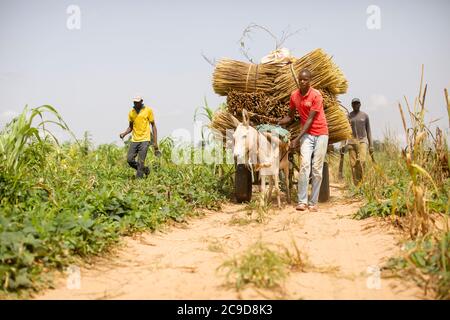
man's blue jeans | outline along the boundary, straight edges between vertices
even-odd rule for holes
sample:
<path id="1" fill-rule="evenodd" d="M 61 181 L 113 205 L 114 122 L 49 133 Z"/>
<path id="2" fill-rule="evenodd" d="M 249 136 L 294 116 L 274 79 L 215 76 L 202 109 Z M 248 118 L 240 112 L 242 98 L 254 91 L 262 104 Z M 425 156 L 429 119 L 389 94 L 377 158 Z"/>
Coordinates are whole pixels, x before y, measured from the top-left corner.
<path id="1" fill-rule="evenodd" d="M 328 135 L 315 136 L 307 134 L 305 134 L 301 139 L 300 143 L 301 163 L 298 181 L 298 203 L 300 204 L 317 205 L 322 179 L 322 172 L 328 145 Z M 312 167 L 312 194 L 308 203 L 308 188 L 311 169 Z"/>

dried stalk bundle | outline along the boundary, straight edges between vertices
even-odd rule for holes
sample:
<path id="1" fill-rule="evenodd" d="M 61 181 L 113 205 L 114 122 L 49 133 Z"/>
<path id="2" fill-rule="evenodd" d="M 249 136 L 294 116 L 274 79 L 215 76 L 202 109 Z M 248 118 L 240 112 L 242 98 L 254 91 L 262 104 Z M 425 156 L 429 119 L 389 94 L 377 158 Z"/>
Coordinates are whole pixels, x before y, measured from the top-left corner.
<path id="1" fill-rule="evenodd" d="M 282 117 L 288 114 L 290 106 L 282 104 L 267 94 L 262 92 L 252 93 L 242 93 L 234 91 L 229 91 L 227 98 L 227 108 L 230 113 L 240 120 L 242 116 L 242 110 L 245 109 L 248 111 L 251 122 L 257 125 L 265 123 L 275 123 Z"/>
<path id="2" fill-rule="evenodd" d="M 221 59 L 216 66 L 213 75 L 213 88 L 216 93 L 225 97 L 232 90 L 245 93 L 262 91 L 268 93 L 272 92 L 277 72 L 280 68 L 280 64 L 251 64 L 239 61 L 228 59 Z"/>
<path id="3" fill-rule="evenodd" d="M 327 121 L 329 133 L 329 143 L 334 143 L 348 139 L 350 139 L 352 135 L 352 131 L 351 128 L 346 111 L 341 106 L 335 95 L 332 94 L 324 90 L 320 90 L 323 97 L 323 102 L 325 114 Z"/>
<path id="4" fill-rule="evenodd" d="M 275 87 L 273 91 L 273 96 L 280 101 L 285 102 L 289 101 L 290 94 L 298 88 L 297 79 L 300 70 L 304 68 L 308 68 L 312 74 L 311 84 L 314 88 L 326 90 L 333 94 L 341 94 L 346 92 L 348 88 L 347 80 L 342 72 L 332 60 L 331 56 L 327 55 L 322 49 L 317 49 L 290 64 L 285 66 L 280 69 L 275 80 Z"/>
<path id="5" fill-rule="evenodd" d="M 212 120 L 209 125 L 209 127 L 212 131 L 216 139 L 221 140 L 225 139 L 227 130 L 234 130 L 239 124 L 239 120 L 234 117 L 231 113 L 226 110 L 220 110 L 214 113 Z"/>

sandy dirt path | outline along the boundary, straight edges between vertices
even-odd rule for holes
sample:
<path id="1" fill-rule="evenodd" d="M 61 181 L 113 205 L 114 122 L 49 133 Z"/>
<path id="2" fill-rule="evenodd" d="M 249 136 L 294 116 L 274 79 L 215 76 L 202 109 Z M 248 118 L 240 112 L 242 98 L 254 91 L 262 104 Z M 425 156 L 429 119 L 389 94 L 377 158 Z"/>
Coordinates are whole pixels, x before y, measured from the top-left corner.
<path id="1" fill-rule="evenodd" d="M 280 210 L 271 210 L 265 223 L 253 222 L 242 226 L 232 221 L 246 216 L 245 205 L 226 204 L 221 212 L 208 212 L 203 216 L 191 219 L 186 223 L 169 227 L 165 230 L 123 239 L 124 244 L 113 254 L 107 257 L 97 258 L 81 267 L 81 289 L 68 289 L 64 274 L 57 277 L 55 288 L 42 293 L 37 299 L 256 299 L 273 298 L 296 299 L 417 299 L 423 298 L 421 290 L 397 279 L 381 279 L 381 288 L 368 288 L 367 281 L 371 274 L 366 269 L 371 266 L 381 266 L 387 259 L 400 251 L 400 237 L 396 230 L 378 219 L 355 220 L 351 218 L 362 203 L 343 201 L 338 186 L 333 186 L 331 202 L 320 205 L 320 212 L 296 212 L 292 205 Z M 259 240 L 267 243 L 278 244 L 290 247 L 293 239 L 301 251 L 307 254 L 309 262 L 313 267 L 305 272 L 291 272 L 285 281 L 282 290 L 260 290 L 250 287 L 238 292 L 232 287 L 225 285 L 225 272 L 216 270 L 224 261 L 245 250 Z"/>

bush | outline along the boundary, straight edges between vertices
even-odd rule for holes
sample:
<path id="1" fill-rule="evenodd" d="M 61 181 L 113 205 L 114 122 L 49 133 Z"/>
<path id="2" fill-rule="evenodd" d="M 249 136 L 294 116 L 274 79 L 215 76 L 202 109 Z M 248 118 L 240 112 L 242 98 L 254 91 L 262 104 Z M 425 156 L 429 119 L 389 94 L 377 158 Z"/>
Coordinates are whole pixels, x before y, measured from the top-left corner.
<path id="1" fill-rule="evenodd" d="M 386 267 L 400 275 L 411 278 L 419 285 L 427 291 L 432 291 L 435 297 L 439 299 L 450 299 L 450 232 L 446 232 L 436 236 L 428 236 L 415 241 L 409 241 L 404 246 L 405 253 L 403 257 L 390 259 Z"/>

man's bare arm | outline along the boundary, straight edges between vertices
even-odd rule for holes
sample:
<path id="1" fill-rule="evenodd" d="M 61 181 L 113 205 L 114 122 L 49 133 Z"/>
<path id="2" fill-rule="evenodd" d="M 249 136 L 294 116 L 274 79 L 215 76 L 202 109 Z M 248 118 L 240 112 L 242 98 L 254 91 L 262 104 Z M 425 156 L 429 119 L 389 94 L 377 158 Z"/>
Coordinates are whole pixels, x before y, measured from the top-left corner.
<path id="1" fill-rule="evenodd" d="M 294 117 L 295 110 L 293 109 L 289 109 L 289 114 L 283 118 L 279 121 L 278 120 L 278 125 L 287 125 L 291 123 L 293 121 Z"/>
<path id="2" fill-rule="evenodd" d="M 366 132 L 368 140 L 369 145 L 369 149 L 373 149 L 373 144 L 371 130 L 369 119 L 367 116 L 365 124 L 366 128 Z"/>
<path id="3" fill-rule="evenodd" d="M 308 116 L 308 118 L 303 127 L 299 135 L 300 138 L 309 130 L 315 117 L 318 112 L 316 111 L 311 110 Z"/>
<path id="4" fill-rule="evenodd" d="M 129 126 L 126 130 L 126 131 L 120 134 L 120 138 L 122 139 L 127 135 L 132 132 L 133 127 L 133 123 L 131 122 L 129 122 Z"/>
<path id="5" fill-rule="evenodd" d="M 155 121 L 153 121 L 152 123 L 151 121 L 152 127 L 152 132 L 154 144 L 154 149 L 157 150 L 158 150 L 158 144 L 157 133 L 157 129 Z"/>
<path id="6" fill-rule="evenodd" d="M 291 148 L 296 148 L 298 145 L 301 138 L 310 128 L 315 117 L 318 112 L 316 111 L 311 110 L 305 123 L 303 127 L 300 132 L 299 136 L 291 142 Z"/>

